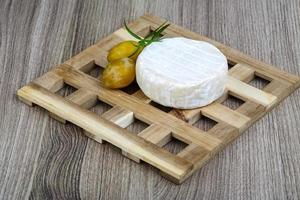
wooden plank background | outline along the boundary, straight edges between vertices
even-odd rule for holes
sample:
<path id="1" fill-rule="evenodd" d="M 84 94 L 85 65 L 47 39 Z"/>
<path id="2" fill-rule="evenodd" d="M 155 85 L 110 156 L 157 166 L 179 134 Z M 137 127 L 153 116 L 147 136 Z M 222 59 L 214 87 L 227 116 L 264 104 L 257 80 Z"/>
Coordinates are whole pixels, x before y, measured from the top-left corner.
<path id="1" fill-rule="evenodd" d="M 76 0 L 69 1 L 49 0 L 0 0 L 0 146 L 0 199 L 175 199 L 300 199 L 300 91 L 298 90 L 270 113 L 252 127 L 242 136 L 181 185 L 175 185 L 161 177 L 154 168 L 144 164 L 137 164 L 121 155 L 119 149 L 108 144 L 101 145 L 83 136 L 82 130 L 71 124 L 63 125 L 49 117 L 46 112 L 38 107 L 29 107 L 17 100 L 15 93 L 17 89 L 46 72 L 53 66 L 62 62 L 120 27 L 124 19 L 132 20 L 147 12 L 166 18 L 175 23 L 198 33 L 205 35 L 250 55 L 294 74 L 300 74 L 300 0 L 188 0 L 184 1 L 178 0 L 109 0 L 105 1 L 95 0 L 84 1 Z M 141 124 L 129 127 L 133 130 L 139 130 L 143 128 Z M 101 106 L 99 112 L 107 108 Z M 169 148 L 178 148 L 174 145 Z"/>

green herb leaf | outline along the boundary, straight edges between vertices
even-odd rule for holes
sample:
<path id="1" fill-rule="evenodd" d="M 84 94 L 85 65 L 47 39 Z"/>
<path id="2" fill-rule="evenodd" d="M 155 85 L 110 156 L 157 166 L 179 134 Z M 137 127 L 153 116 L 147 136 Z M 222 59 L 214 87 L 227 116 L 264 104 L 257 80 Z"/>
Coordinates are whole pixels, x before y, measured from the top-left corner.
<path id="1" fill-rule="evenodd" d="M 130 34 L 135 38 L 139 40 L 143 40 L 143 38 L 142 38 L 130 30 L 127 25 L 124 19 L 124 24 L 126 29 L 129 33 Z"/>
<path id="2" fill-rule="evenodd" d="M 152 37 L 155 32 L 156 32 L 168 22 L 166 21 L 157 28 L 153 31 L 151 32 L 145 37 L 146 39 Z"/>
<path id="3" fill-rule="evenodd" d="M 143 38 L 139 36 L 129 29 L 125 21 L 124 20 L 124 24 L 126 29 L 130 35 L 131 35 L 138 40 L 138 45 L 134 45 L 138 48 L 137 49 L 131 56 L 132 56 L 141 48 L 143 48 L 147 46 L 153 42 L 160 42 L 163 36 L 161 34 L 166 28 L 170 26 L 171 25 L 166 23 L 168 22 L 166 21 L 153 31 L 150 33 L 144 38 Z"/>
<path id="4" fill-rule="evenodd" d="M 152 38 L 153 40 L 158 39 L 162 38 L 161 37 L 161 33 L 169 26 L 170 26 L 170 24 L 166 24 L 166 25 L 162 27 L 157 31 L 155 32 Z"/>

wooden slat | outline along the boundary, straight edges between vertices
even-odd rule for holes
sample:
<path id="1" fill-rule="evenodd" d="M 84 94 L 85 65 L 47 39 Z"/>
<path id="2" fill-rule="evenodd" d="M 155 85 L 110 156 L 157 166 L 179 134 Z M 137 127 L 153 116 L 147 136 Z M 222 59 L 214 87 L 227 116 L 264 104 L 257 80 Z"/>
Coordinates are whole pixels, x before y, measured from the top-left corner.
<path id="1" fill-rule="evenodd" d="M 94 94 L 85 89 L 80 88 L 66 97 L 66 99 L 67 99 L 86 109 L 89 109 L 95 105 L 97 101 L 97 95 Z M 50 112 L 49 115 L 53 118 L 60 122 L 65 124 L 66 122 L 66 120 L 62 118 L 61 118 L 55 114 Z M 88 134 L 87 132 L 86 134 Z"/>
<path id="2" fill-rule="evenodd" d="M 97 46 L 103 50 L 104 51 L 108 51 L 114 46 L 119 43 L 123 41 L 122 39 L 113 34 L 110 34 L 110 35 L 102 39 L 95 44 Z"/>
<path id="3" fill-rule="evenodd" d="M 247 126 L 247 124 L 250 120 L 250 118 L 235 111 L 221 104 L 217 103 L 214 103 L 210 105 L 202 108 L 201 111 L 202 114 L 218 122 L 224 122 L 233 126 L 237 128 L 241 131 Z"/>
<path id="4" fill-rule="evenodd" d="M 63 124 L 66 124 L 67 121 L 64 119 L 58 116 L 54 113 L 49 112 L 49 116 L 54 119 Z"/>
<path id="5" fill-rule="evenodd" d="M 212 135 L 218 138 L 222 141 L 224 145 L 228 144 L 238 137 L 242 132 L 239 129 L 232 126 L 231 125 L 224 122 L 220 122 L 217 124 L 208 131 L 208 134 Z"/>
<path id="6" fill-rule="evenodd" d="M 123 40 L 129 40 L 138 41 L 137 39 L 132 36 L 123 28 L 120 29 L 114 32 L 114 36 L 115 35 Z"/>
<path id="7" fill-rule="evenodd" d="M 245 82 L 249 82 L 254 78 L 255 70 L 252 68 L 248 66 L 240 64 L 238 64 L 236 65 L 230 69 L 228 74 L 232 77 Z"/>
<path id="8" fill-rule="evenodd" d="M 35 83 L 52 92 L 56 92 L 61 89 L 64 85 L 63 79 L 51 71 L 32 81 Z"/>
<path id="9" fill-rule="evenodd" d="M 145 95 L 141 90 L 139 90 L 133 94 L 133 96 L 146 103 L 150 103 L 151 101 L 151 99 L 150 99 L 146 96 Z"/>
<path id="10" fill-rule="evenodd" d="M 34 104 L 30 101 L 27 101 L 29 100 L 22 98 L 24 97 L 18 96 L 18 99 L 27 105 L 32 107 L 33 105 Z"/>
<path id="11" fill-rule="evenodd" d="M 162 171 L 180 180 L 192 169 L 192 164 L 177 156 L 173 155 L 165 150 L 135 135 L 105 119 L 101 118 L 96 114 L 90 111 L 88 111 L 75 104 L 70 101 L 66 101 L 61 97 L 52 93 L 36 84 L 32 83 L 18 90 L 18 95 L 33 102 L 38 105 L 75 124 L 85 129 L 96 136 L 99 135 L 107 141 L 121 148 L 156 167 Z"/>
<path id="12" fill-rule="evenodd" d="M 168 143 L 172 138 L 171 134 L 171 130 L 165 128 L 157 124 L 152 124 L 137 135 L 152 143 L 160 147 L 161 147 Z M 123 150 L 122 149 L 122 154 L 127 157 L 138 163 L 140 163 L 140 159 L 137 157 Z"/>
<path id="13" fill-rule="evenodd" d="M 263 90 L 275 96 L 280 100 L 285 97 L 292 92 L 293 88 L 293 86 L 291 84 L 277 80 L 274 80 L 266 86 Z"/>
<path id="14" fill-rule="evenodd" d="M 196 144 L 193 143 L 188 146 L 182 151 L 178 154 L 177 155 L 182 158 L 189 161 L 189 162 L 193 163 L 193 168 L 189 173 L 184 179 L 180 180 L 180 184 L 181 183 L 195 171 L 202 167 L 210 158 L 213 154 L 205 149 L 204 149 Z M 167 178 L 169 177 L 167 176 L 166 176 Z"/>
<path id="15" fill-rule="evenodd" d="M 96 105 L 97 101 L 97 95 L 96 95 L 85 89 L 81 88 L 80 88 L 66 97 L 66 99 L 67 99 L 80 106 L 86 109 L 89 109 Z"/>
<path id="16" fill-rule="evenodd" d="M 204 149 L 196 144 L 192 143 L 193 144 L 188 145 L 184 150 L 177 154 L 178 156 L 183 158 L 194 164 L 195 169 L 201 167 L 199 166 L 205 163 L 201 163 L 201 161 L 205 162 L 205 161 L 204 157 L 208 156 L 209 153 L 210 152 L 205 149 Z"/>
<path id="17" fill-rule="evenodd" d="M 137 135 L 156 145 L 161 147 L 170 142 L 172 137 L 171 134 L 171 130 L 164 128 L 157 124 L 152 124 L 147 128 L 145 129 Z"/>
<path id="18" fill-rule="evenodd" d="M 80 70 L 84 72 L 88 72 L 96 66 L 94 65 L 97 65 L 101 67 L 106 67 L 107 63 L 107 58 L 106 60 L 107 52 L 108 51 L 104 51 L 101 47 L 100 49 L 97 45 L 94 45 L 89 47 L 75 56 L 64 62 L 64 63 L 73 67 L 74 67 L 74 69 Z"/>
<path id="19" fill-rule="evenodd" d="M 244 100 L 247 101 L 248 99 L 264 106 L 268 108 L 272 106 L 276 101 L 277 97 L 271 94 L 265 92 L 249 85 L 241 81 L 231 77 L 228 77 L 227 88 L 231 93 L 239 98 Z"/>
<path id="20" fill-rule="evenodd" d="M 266 112 L 267 108 L 257 103 L 250 101 L 248 101 L 246 102 L 238 108 L 237 107 L 236 112 L 238 112 L 252 119 L 251 120 L 256 116 L 261 115 L 259 114 Z"/>
<path id="21" fill-rule="evenodd" d="M 174 109 L 170 111 L 170 115 L 171 114 L 184 121 L 188 122 L 189 124 L 193 124 L 199 120 L 200 118 L 200 114 L 201 116 L 200 111 L 201 111 L 200 108 L 195 108 L 197 109 L 188 110 L 178 109 Z"/>
<path id="22" fill-rule="evenodd" d="M 107 63 L 107 56 L 108 52 L 103 50 L 103 48 L 98 47 L 100 46 L 94 45 L 90 47 L 83 51 L 86 52 L 84 53 L 91 55 L 96 65 L 100 66 L 104 68 L 106 67 Z"/>
<path id="23" fill-rule="evenodd" d="M 116 106 L 114 107 L 103 114 L 100 116 L 114 123 L 123 128 L 127 127 L 128 126 L 132 123 L 134 122 L 134 117 L 133 112 L 130 111 L 123 108 L 119 106 Z"/>
<path id="24" fill-rule="evenodd" d="M 78 69 L 79 70 L 86 71 L 84 72 L 91 70 L 95 64 L 94 57 L 91 55 L 83 51 L 66 61 L 64 63 L 74 67 L 74 69 Z"/>

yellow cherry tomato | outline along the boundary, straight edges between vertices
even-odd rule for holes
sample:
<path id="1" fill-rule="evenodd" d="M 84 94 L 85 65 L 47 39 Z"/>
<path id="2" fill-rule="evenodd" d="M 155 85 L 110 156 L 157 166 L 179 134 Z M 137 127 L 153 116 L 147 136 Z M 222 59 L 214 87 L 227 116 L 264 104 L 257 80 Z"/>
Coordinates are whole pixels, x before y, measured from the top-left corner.
<path id="1" fill-rule="evenodd" d="M 126 41 L 122 42 L 113 47 L 109 52 L 107 58 L 108 62 L 113 62 L 111 61 L 117 60 L 123 58 L 129 57 L 135 61 L 142 50 L 144 48 L 140 47 L 138 49 L 138 42 L 134 41 Z"/>
<path id="2" fill-rule="evenodd" d="M 104 86 L 108 88 L 115 89 L 122 88 L 127 86 L 134 81 L 135 77 L 135 62 L 130 58 L 120 58 L 122 59 L 115 60 L 109 63 L 106 67 L 103 72 L 102 79 Z"/>

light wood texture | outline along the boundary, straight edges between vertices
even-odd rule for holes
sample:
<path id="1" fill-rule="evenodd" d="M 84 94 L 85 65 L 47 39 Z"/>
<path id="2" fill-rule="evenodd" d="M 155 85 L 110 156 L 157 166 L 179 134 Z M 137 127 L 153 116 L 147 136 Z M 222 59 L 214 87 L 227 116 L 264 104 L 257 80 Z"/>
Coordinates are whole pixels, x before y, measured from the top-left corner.
<path id="1" fill-rule="evenodd" d="M 176 114 L 171 115 L 160 110 L 149 104 L 149 100 L 143 96 L 141 91 L 132 96 L 120 90 L 109 90 L 102 86 L 101 79 L 96 79 L 86 74 L 94 67 L 97 58 L 107 55 L 106 48 L 111 48 L 109 45 L 125 40 L 131 39 L 125 29 L 121 28 L 81 53 L 78 63 L 73 58 L 63 64 L 56 67 L 47 74 L 18 90 L 18 94 L 26 103 L 31 102 L 48 110 L 54 119 L 63 122 L 67 120 L 84 129 L 87 136 L 103 144 L 104 140 L 122 149 L 122 154 L 137 162 L 144 161 L 158 168 L 165 177 L 176 183 L 181 183 L 208 160 L 262 116 L 267 113 L 285 97 L 293 92 L 300 84 L 300 78 L 294 75 L 286 73 L 268 65 L 259 62 L 210 39 L 197 35 L 173 24 L 163 34 L 169 34 L 169 36 L 182 36 L 205 40 L 219 47 L 232 64 L 240 59 L 242 63 L 236 63 L 234 71 L 229 73 L 226 92 L 248 103 L 252 102 L 265 108 L 255 116 L 248 116 L 241 112 L 232 110 L 225 106 L 220 104 L 220 100 L 205 107 L 193 110 L 186 110 L 182 113 L 186 118 L 187 112 L 194 121 L 196 115 L 200 120 L 202 115 L 230 127 L 238 128 L 238 133 L 231 137 L 226 128 L 218 132 L 226 138 L 216 137 L 197 128 L 188 123 L 176 118 Z M 274 96 L 271 89 L 269 93 L 254 87 L 243 81 L 251 81 L 250 76 L 254 78 L 256 73 L 271 81 L 275 81 L 279 88 L 286 86 L 290 88 L 287 92 L 280 90 Z M 150 15 L 145 15 L 128 25 L 136 32 L 147 34 L 144 30 L 150 31 L 152 27 L 158 26 L 166 20 Z M 173 137 L 189 145 L 176 156 L 161 147 L 171 141 Z M 135 121 L 136 118 L 151 126 L 136 135 L 124 129 Z M 88 110 L 96 104 L 97 99 L 114 107 L 100 116 Z M 65 86 L 66 84 L 79 89 L 65 98 L 60 97 L 53 93 Z M 258 109 L 254 107 L 250 107 L 247 112 L 256 113 Z M 112 43 L 106 44 L 107 38 L 111 38 Z M 243 65 L 245 59 L 248 63 L 247 67 Z M 274 74 L 281 75 L 278 79 Z M 256 63 L 254 68 L 250 63 Z M 83 64 L 82 60 L 87 60 Z M 238 71 L 242 71 L 240 76 Z M 177 109 L 175 113 L 181 111 Z"/>
<path id="2" fill-rule="evenodd" d="M 233 94 L 239 98 L 246 101 L 249 100 L 251 100 L 266 107 L 266 108 L 270 108 L 276 101 L 277 97 L 271 94 L 265 92 L 247 84 L 234 78 L 229 77 L 227 85 L 227 89 Z"/>
<path id="3" fill-rule="evenodd" d="M 277 66 L 281 69 L 299 75 L 300 27 L 298 9 L 300 5 L 298 0 L 284 1 L 275 0 L 259 1 L 234 0 L 218 1 L 196 1 L 192 0 L 182 1 L 76 1 L 4 1 L 0 5 L 0 67 L 1 109 L 0 116 L 0 193 L 1 199 L 46 199 L 260 199 L 299 199 L 300 183 L 298 166 L 300 165 L 299 114 L 299 90 L 259 121 L 237 140 L 199 170 L 181 185 L 177 186 L 164 179 L 152 168 L 146 165 L 135 164 L 120 154 L 117 149 L 108 144 L 100 145 L 84 136 L 81 129 L 71 124 L 63 125 L 51 119 L 44 111 L 37 107 L 29 108 L 16 100 L 15 91 L 33 79 L 42 75 L 55 65 L 63 62 L 110 33 L 122 26 L 124 19 L 133 20 L 146 12 L 150 12 L 235 48 L 258 59 Z M 223 130 L 226 126 L 219 123 L 208 132 L 221 138 L 219 130 Z M 264 90 L 283 91 L 284 87 L 278 88 L 276 82 L 272 82 Z M 236 110 L 250 116 L 259 116 L 249 111 L 245 105 Z M 137 132 L 144 128 L 139 124 L 135 124 L 128 128 Z M 108 107 L 102 104 L 98 112 L 106 111 Z M 170 144 L 171 149 L 178 149 L 178 145 Z M 247 103 L 248 107 L 258 106 L 253 103 Z"/>
<path id="4" fill-rule="evenodd" d="M 179 181 L 192 169 L 192 165 L 184 160 L 179 158 L 164 150 L 136 136 L 107 120 L 103 118 L 99 118 L 97 114 L 90 112 L 83 108 L 69 101 L 65 101 L 63 98 L 56 95 L 36 84 L 32 83 L 18 91 L 18 95 L 23 97 L 59 116 L 60 117 L 69 121 L 88 131 L 92 135 L 89 135 L 92 139 L 98 136 L 113 144 L 156 167 L 173 177 Z"/>
<path id="5" fill-rule="evenodd" d="M 250 118 L 235 111 L 221 104 L 217 103 L 213 103 L 212 105 L 208 106 L 205 107 L 201 109 L 201 113 L 214 120 L 218 122 L 224 122 L 233 126 L 237 128 L 242 132 L 242 128 L 250 121 Z"/>

